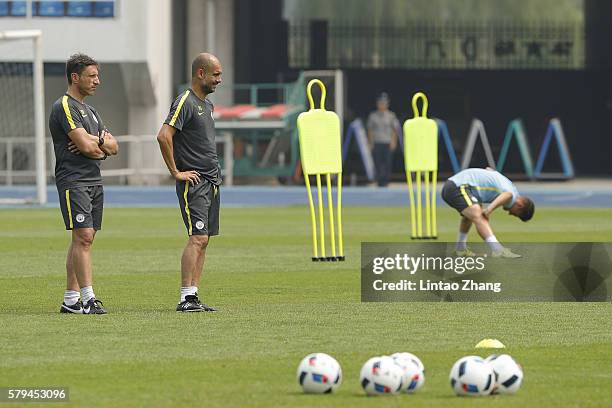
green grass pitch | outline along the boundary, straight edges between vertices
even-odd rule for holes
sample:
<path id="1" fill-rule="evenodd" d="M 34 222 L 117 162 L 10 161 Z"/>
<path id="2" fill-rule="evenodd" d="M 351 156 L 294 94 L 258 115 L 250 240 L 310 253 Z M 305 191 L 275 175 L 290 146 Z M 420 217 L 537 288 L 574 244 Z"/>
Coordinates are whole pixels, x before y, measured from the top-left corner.
<path id="1" fill-rule="evenodd" d="M 106 209 L 104 225 L 94 244 L 94 288 L 110 312 L 105 316 L 59 315 L 58 310 L 64 290 L 64 261 L 70 235 L 64 231 L 58 209 L 0 211 L 0 386 L 69 386 L 72 406 L 121 407 L 166 406 L 247 407 L 426 406 L 605 407 L 612 401 L 612 305 L 608 303 L 388 303 L 364 304 L 360 302 L 359 243 L 363 241 L 408 241 L 408 212 L 398 208 L 345 208 L 343 215 L 347 262 L 339 264 L 315 264 L 311 262 L 310 218 L 306 207 L 255 209 L 224 209 L 222 213 L 222 237 L 212 238 L 200 293 L 205 301 L 220 308 L 220 313 L 178 314 L 174 311 L 178 296 L 180 255 L 186 238 L 177 209 Z M 458 357 L 476 353 L 472 346 L 485 337 L 499 338 L 525 369 L 525 379 L 519 394 L 475 399 L 454 397 L 448 382 L 449 369 Z M 503 241 L 612 241 L 612 210 L 539 208 L 534 221 L 524 224 L 499 212 L 492 220 L 497 236 Z M 370 356 L 408 350 L 420 356 L 426 367 L 426 385 L 416 394 L 383 399 L 366 397 L 358 384 L 359 368 Z M 336 395 L 302 395 L 294 374 L 301 357 L 318 350 L 336 356 L 344 370 L 344 383 Z M 459 218 L 449 208 L 439 210 L 440 238 L 445 241 L 454 241 Z"/>

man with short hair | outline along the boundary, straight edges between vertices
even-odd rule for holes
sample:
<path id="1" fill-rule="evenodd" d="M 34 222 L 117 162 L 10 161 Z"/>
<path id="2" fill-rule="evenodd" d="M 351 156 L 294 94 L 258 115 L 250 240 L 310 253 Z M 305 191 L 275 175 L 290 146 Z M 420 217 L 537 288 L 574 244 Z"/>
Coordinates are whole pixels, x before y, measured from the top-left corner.
<path id="1" fill-rule="evenodd" d="M 400 125 L 395 113 L 389 110 L 389 105 L 390 101 L 387 93 L 381 93 L 377 99 L 377 110 L 369 114 L 367 122 L 367 127 L 370 149 L 372 150 L 376 171 L 377 185 L 383 187 L 388 185 L 392 168 L 392 156 L 397 146 L 397 135 L 396 128 Z"/>
<path id="2" fill-rule="evenodd" d="M 501 245 L 493 233 L 489 222 L 491 214 L 496 208 L 501 207 L 511 215 L 518 217 L 525 222 L 531 219 L 534 215 L 535 207 L 532 200 L 519 194 L 513 183 L 507 178 L 493 169 L 470 168 L 461 171 L 448 179 L 444 185 L 442 192 L 442 197 L 446 203 L 457 210 L 462 216 L 459 229 L 459 234 L 456 249 L 456 256 L 471 256 L 476 255 L 467 246 L 467 236 L 470 228 L 473 223 L 479 235 L 489 246 L 494 257 L 513 258 L 522 257 Z M 486 208 L 482 209 L 482 204 L 489 204 Z"/>
<path id="3" fill-rule="evenodd" d="M 180 299 L 176 308 L 176 312 L 197 312 L 206 311 L 213 312 L 217 309 L 201 303 L 198 293 L 199 282 L 202 274 L 206 251 L 210 237 L 219 234 L 219 219 L 221 172 L 216 147 L 213 114 L 214 106 L 206 97 L 213 92 L 221 82 L 222 69 L 219 60 L 213 54 L 201 53 L 192 62 L 192 74 L 191 87 L 178 95 L 172 104 L 168 115 L 158 134 L 157 138 L 162 155 L 170 173 L 176 181 L 176 191 L 183 220 L 189 237 L 181 259 L 181 278 Z"/>
<path id="4" fill-rule="evenodd" d="M 92 284 L 92 271 L 91 248 L 97 231 L 101 229 L 103 209 L 103 189 L 99 163 L 110 155 L 116 155 L 118 151 L 118 143 L 104 126 L 101 117 L 93 107 L 84 103 L 86 97 L 93 95 L 100 84 L 99 65 L 95 60 L 85 54 L 73 54 L 66 63 L 66 72 L 68 83 L 68 91 L 53 104 L 49 120 L 49 126 L 53 141 L 56 160 L 55 175 L 61 210 L 66 229 L 72 231 L 72 238 L 66 259 L 67 284 L 63 302 L 59 313 L 91 314 L 106 314 L 101 301 L 95 297 Z"/>

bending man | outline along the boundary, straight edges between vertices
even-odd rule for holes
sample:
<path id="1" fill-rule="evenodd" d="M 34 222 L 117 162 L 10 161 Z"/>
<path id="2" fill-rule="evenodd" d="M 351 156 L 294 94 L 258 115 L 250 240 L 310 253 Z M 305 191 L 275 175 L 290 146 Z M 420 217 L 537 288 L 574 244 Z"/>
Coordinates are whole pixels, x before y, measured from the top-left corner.
<path id="1" fill-rule="evenodd" d="M 492 212 L 500 206 L 511 215 L 515 216 L 526 222 L 532 218 L 535 210 L 533 200 L 519 195 L 518 191 L 512 182 L 500 173 L 490 168 L 484 169 L 472 168 L 461 171 L 448 179 L 443 187 L 442 194 L 444 201 L 459 212 L 462 216 L 459 229 L 459 233 L 456 250 L 456 256 L 471 256 L 476 255 L 467 246 L 467 235 L 473 223 L 479 235 L 489 246 L 494 257 L 517 258 L 521 256 L 505 248 L 499 242 L 493 232 L 489 222 Z M 489 204 L 484 210 L 481 204 Z"/>

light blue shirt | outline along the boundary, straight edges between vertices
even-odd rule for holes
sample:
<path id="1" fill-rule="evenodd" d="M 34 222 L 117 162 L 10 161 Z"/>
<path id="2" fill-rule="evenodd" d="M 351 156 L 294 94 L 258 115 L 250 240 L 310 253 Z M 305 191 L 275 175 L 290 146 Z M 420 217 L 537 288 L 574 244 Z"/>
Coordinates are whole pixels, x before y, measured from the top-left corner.
<path id="1" fill-rule="evenodd" d="M 448 179 L 458 187 L 464 185 L 468 185 L 474 188 L 478 192 L 481 203 L 491 203 L 497 196 L 503 192 L 508 192 L 512 193 L 512 199 L 502 207 L 509 209 L 515 202 L 519 195 L 518 191 L 514 185 L 509 179 L 498 172 L 479 168 L 471 168 L 461 171 Z"/>

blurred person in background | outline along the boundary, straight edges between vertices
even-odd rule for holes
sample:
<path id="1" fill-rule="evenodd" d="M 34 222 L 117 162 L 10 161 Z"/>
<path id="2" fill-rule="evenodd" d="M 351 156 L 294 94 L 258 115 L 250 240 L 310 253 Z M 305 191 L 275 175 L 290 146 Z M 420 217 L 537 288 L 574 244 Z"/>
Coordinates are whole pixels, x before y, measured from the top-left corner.
<path id="1" fill-rule="evenodd" d="M 394 112 L 389 110 L 390 101 L 387 93 L 382 93 L 376 98 L 377 110 L 370 113 L 367 122 L 367 130 L 370 149 L 372 150 L 376 173 L 377 182 L 378 186 L 383 187 L 388 185 L 390 177 L 392 165 L 392 155 L 397 146 L 398 136 L 396 130 L 398 127 L 398 120 Z"/>

